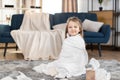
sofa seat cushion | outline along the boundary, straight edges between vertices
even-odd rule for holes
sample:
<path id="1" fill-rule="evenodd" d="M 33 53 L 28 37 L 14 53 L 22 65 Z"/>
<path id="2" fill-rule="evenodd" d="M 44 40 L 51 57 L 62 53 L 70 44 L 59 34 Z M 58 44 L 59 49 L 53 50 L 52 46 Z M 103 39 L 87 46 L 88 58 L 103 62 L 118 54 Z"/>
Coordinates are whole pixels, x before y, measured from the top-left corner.
<path id="1" fill-rule="evenodd" d="M 10 29 L 10 26 L 8 25 L 0 24 L 0 32 L 3 32 L 8 31 L 9 33 Z"/>
<path id="2" fill-rule="evenodd" d="M 108 41 L 104 38 L 90 38 L 86 37 L 88 38 L 84 38 L 85 42 L 88 43 L 106 43 Z"/>
<path id="3" fill-rule="evenodd" d="M 87 38 L 103 38 L 104 36 L 105 35 L 99 32 L 96 32 L 84 31 L 84 37 Z"/>
<path id="4" fill-rule="evenodd" d="M 3 43 L 14 43 L 15 42 L 14 39 L 10 38 L 0 38 L 0 42 Z"/>
<path id="5" fill-rule="evenodd" d="M 11 36 L 10 32 L 4 32 L 0 34 L 0 37 L 4 37 L 11 38 Z"/>
<path id="6" fill-rule="evenodd" d="M 7 42 L 11 43 L 14 43 L 14 41 L 10 33 L 11 32 L 2 32 L 4 33 L 0 33 L 0 42 L 3 43 L 9 43 Z"/>

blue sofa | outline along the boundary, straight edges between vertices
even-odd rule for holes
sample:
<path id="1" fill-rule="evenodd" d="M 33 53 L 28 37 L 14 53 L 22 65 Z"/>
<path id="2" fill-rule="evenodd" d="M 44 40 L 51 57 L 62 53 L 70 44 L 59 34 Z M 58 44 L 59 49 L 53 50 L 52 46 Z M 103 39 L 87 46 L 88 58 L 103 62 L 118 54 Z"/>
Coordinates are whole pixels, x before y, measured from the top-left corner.
<path id="1" fill-rule="evenodd" d="M 101 56 L 101 43 L 107 43 L 109 39 L 110 35 L 110 25 L 106 25 L 104 24 L 99 31 L 100 32 L 96 32 L 84 31 L 84 38 L 86 43 L 94 44 L 94 43 L 96 44 L 97 42 L 98 46 L 99 56 Z M 10 33 L 10 31 L 15 29 L 19 29 L 20 26 L 22 22 L 24 15 L 25 14 L 16 14 L 12 16 L 11 24 L 12 22 L 11 26 L 4 25 L 0 25 L 0 43 L 6 43 L 5 49 L 4 52 L 4 57 L 6 54 L 7 44 L 12 42 L 13 44 L 14 42 L 14 41 L 11 36 Z M 50 14 L 50 18 L 49 16 L 50 22 L 50 27 L 51 25 L 50 29 L 52 30 L 53 28 L 52 26 L 62 23 L 66 23 L 66 21 L 69 17 L 74 16 L 75 16 L 82 20 L 82 22 L 86 19 L 92 20 L 93 21 L 97 21 L 97 15 L 94 13 L 55 13 L 57 14 L 52 15 L 54 14 Z M 1 30 L 2 27 L 2 32 Z M 3 27 L 4 26 L 6 27 Z"/>
<path id="2" fill-rule="evenodd" d="M 3 54 L 5 58 L 7 47 L 8 47 L 8 43 L 15 43 L 10 33 L 12 31 L 10 30 L 15 30 L 19 29 L 23 19 L 24 15 L 22 14 L 15 14 L 14 16 L 13 14 L 11 21 L 11 25 L 8 25 L 0 24 L 0 43 L 5 43 L 4 54 Z M 17 50 L 17 45 L 16 48 Z"/>

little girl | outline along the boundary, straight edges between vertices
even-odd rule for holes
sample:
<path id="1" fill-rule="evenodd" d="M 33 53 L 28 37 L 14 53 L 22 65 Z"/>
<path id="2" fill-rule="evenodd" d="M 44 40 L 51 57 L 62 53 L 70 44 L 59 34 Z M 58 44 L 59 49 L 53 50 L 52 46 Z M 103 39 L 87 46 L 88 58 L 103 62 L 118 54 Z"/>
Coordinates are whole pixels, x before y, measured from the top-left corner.
<path id="1" fill-rule="evenodd" d="M 36 71 L 42 73 L 60 78 L 70 77 L 74 76 L 78 76 L 86 73 L 85 65 L 88 63 L 88 55 L 85 47 L 85 43 L 83 38 L 83 34 L 82 23 L 77 17 L 70 17 L 67 21 L 65 37 L 66 37 L 63 43 L 62 48 L 62 49 L 59 56 L 57 60 L 54 61 L 47 64 L 42 64 L 33 68 Z"/>

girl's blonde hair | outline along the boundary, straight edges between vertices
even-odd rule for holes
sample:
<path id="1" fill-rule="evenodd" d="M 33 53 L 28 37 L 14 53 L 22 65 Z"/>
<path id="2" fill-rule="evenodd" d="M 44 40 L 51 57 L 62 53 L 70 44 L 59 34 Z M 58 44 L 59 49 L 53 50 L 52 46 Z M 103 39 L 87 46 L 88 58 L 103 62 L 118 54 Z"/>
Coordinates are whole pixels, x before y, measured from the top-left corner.
<path id="1" fill-rule="evenodd" d="M 83 38 L 83 34 L 82 21 L 77 17 L 72 17 L 68 18 L 66 27 L 65 34 L 65 38 L 67 38 L 68 29 L 68 25 L 70 21 L 72 21 L 76 23 L 78 23 L 80 31 L 79 33 Z"/>

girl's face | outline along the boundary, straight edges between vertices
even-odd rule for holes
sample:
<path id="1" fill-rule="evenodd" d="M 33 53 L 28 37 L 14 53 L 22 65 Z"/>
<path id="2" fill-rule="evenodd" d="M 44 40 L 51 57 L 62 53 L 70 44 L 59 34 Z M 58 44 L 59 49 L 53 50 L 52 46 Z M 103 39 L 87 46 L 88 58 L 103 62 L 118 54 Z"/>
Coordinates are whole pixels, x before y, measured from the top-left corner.
<path id="1" fill-rule="evenodd" d="M 78 34 L 79 34 L 80 30 L 80 25 L 76 22 L 70 21 L 68 24 L 68 32 L 69 36 L 74 36 Z"/>

